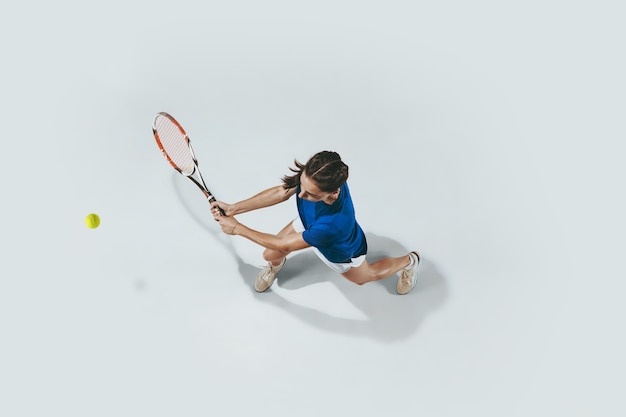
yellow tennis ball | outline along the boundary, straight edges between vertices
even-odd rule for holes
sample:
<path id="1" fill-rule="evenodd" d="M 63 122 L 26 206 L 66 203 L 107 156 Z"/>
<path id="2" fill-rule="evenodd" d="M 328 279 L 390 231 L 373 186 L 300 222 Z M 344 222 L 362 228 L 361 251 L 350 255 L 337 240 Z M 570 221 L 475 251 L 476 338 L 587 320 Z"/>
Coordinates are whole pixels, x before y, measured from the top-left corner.
<path id="1" fill-rule="evenodd" d="M 100 218 L 97 214 L 93 213 L 87 215 L 85 219 L 85 223 L 88 228 L 94 229 L 98 227 L 100 223 Z"/>

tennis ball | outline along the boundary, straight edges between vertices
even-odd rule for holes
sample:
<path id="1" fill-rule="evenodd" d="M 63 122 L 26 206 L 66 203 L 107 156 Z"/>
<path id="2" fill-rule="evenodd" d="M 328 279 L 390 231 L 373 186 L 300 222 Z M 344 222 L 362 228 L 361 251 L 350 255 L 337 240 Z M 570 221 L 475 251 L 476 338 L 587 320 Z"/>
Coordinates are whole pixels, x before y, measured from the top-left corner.
<path id="1" fill-rule="evenodd" d="M 97 214 L 93 213 L 87 215 L 85 219 L 85 223 L 88 228 L 94 229 L 98 227 L 100 223 L 100 218 Z"/>

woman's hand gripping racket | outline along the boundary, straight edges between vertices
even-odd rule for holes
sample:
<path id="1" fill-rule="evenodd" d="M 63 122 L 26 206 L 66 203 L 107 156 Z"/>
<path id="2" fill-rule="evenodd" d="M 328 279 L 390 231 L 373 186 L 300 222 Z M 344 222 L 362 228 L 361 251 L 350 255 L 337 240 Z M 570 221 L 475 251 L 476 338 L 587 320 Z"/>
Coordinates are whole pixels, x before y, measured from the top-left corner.
<path id="1" fill-rule="evenodd" d="M 161 151 L 170 164 L 179 172 L 195 183 L 202 191 L 210 203 L 216 202 L 215 198 L 209 190 L 198 167 L 198 163 L 189 138 L 187 134 L 180 124 L 170 115 L 164 112 L 160 112 L 155 116 L 152 127 L 155 139 Z M 221 215 L 225 215 L 224 211 L 218 207 Z"/>

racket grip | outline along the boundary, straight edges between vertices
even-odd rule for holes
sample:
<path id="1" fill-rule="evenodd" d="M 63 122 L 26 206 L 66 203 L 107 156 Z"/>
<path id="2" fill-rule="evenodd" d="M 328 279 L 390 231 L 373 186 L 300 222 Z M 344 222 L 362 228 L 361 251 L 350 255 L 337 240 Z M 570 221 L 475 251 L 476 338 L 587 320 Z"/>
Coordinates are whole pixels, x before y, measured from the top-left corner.
<path id="1" fill-rule="evenodd" d="M 217 201 L 215 197 L 211 195 L 208 200 L 210 204 L 214 202 Z M 226 216 L 225 212 L 218 206 L 218 209 L 220 213 L 222 216 Z"/>

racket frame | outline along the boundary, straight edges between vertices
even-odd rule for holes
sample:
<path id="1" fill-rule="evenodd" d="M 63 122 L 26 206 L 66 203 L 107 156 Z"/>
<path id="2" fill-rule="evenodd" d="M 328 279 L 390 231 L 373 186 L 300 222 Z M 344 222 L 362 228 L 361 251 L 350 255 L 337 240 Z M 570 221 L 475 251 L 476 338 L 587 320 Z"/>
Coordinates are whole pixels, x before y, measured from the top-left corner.
<path id="1" fill-rule="evenodd" d="M 160 150 L 163 155 L 172 167 L 181 174 L 188 178 L 203 192 L 209 203 L 214 203 L 216 199 L 207 186 L 198 165 L 198 161 L 196 157 L 195 152 L 191 143 L 189 136 L 177 120 L 169 114 L 165 112 L 159 112 L 154 117 L 152 125 L 152 129 L 155 139 Z M 193 163 L 193 168 L 190 173 L 186 173 L 179 167 L 176 164 L 167 153 L 160 138 L 157 127 L 157 120 L 163 117 L 167 118 L 180 132 L 182 134 L 190 153 Z M 223 215 L 226 215 L 220 207 L 219 212 Z"/>

